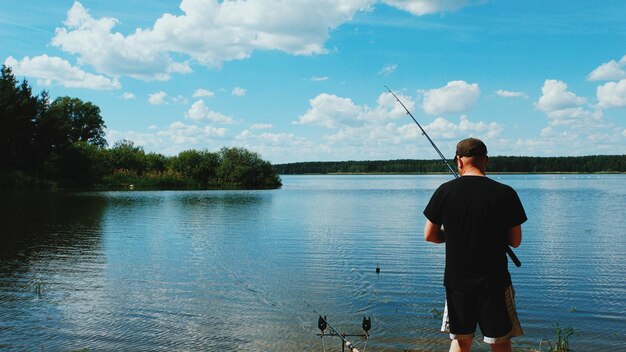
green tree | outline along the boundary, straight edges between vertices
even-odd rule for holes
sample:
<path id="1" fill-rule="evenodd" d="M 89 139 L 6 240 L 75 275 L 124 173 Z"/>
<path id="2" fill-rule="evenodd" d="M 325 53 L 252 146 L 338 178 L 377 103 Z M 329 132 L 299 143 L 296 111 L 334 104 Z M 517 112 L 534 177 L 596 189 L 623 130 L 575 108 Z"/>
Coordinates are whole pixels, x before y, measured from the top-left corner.
<path id="1" fill-rule="evenodd" d="M 278 175 L 270 163 L 261 159 L 258 154 L 242 148 L 223 148 L 220 150 L 221 162 L 216 174 L 224 186 L 232 188 L 260 189 L 267 188 L 274 188 L 278 187 L 282 184 Z"/>
<path id="2" fill-rule="evenodd" d="M 109 168 L 110 166 L 111 171 L 120 170 L 128 170 L 136 172 L 137 174 L 141 174 L 148 168 L 146 155 L 142 147 L 138 146 L 135 146 L 134 142 L 124 139 L 114 143 L 113 147 L 108 152 Z"/>
<path id="3" fill-rule="evenodd" d="M 105 150 L 98 146 L 82 141 L 77 141 L 68 146 L 60 156 L 58 161 L 59 177 L 59 185 L 64 188 L 90 188 L 99 183 L 108 171 L 106 167 L 106 157 Z"/>
<path id="4" fill-rule="evenodd" d="M 105 125 L 100 113 L 100 108 L 90 102 L 84 102 L 77 98 L 71 98 L 66 96 L 55 99 L 50 105 L 48 109 L 48 114 L 52 115 L 51 119 L 58 121 L 66 119 L 69 124 L 69 128 L 67 135 L 69 143 L 79 142 L 86 142 L 90 144 L 102 147 L 106 147 L 107 143 L 105 139 Z M 68 126 L 63 127 L 68 129 Z"/>
<path id="5" fill-rule="evenodd" d="M 35 122 L 42 112 L 44 107 L 39 97 L 32 95 L 32 90 L 27 81 L 18 82 L 12 72 L 11 68 L 3 65 L 1 70 L 0 85 L 0 151 L 0 164 L 5 171 L 18 171 L 30 173 L 37 167 L 33 165 L 34 145 L 34 130 Z"/>
<path id="6" fill-rule="evenodd" d="M 213 153 L 206 150 L 201 151 L 193 150 L 187 150 L 182 152 L 177 156 L 171 159 L 170 164 L 172 169 L 194 180 L 201 188 L 205 188 L 217 185 L 217 170 L 220 164 L 220 155 L 217 153 Z"/>

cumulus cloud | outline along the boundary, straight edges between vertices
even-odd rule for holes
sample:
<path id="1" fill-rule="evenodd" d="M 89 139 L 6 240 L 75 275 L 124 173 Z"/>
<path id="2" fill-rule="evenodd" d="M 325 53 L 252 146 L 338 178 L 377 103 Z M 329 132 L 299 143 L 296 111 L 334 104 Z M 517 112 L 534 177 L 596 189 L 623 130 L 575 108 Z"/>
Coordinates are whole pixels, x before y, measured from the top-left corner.
<path id="1" fill-rule="evenodd" d="M 497 95 L 504 98 L 522 98 L 527 99 L 528 97 L 526 93 L 520 92 L 504 90 L 500 89 L 500 90 L 495 91 L 496 95 Z"/>
<path id="2" fill-rule="evenodd" d="M 626 78 L 626 71 L 623 69 L 626 68 L 626 54 L 619 61 L 612 60 L 608 62 L 604 63 L 595 69 L 588 75 L 587 79 L 590 81 L 601 81 L 618 80 Z"/>
<path id="3" fill-rule="evenodd" d="M 495 122 L 487 123 L 481 121 L 477 122 L 470 121 L 467 116 L 462 115 L 458 124 L 452 122 L 441 117 L 436 118 L 433 122 L 423 127 L 433 138 L 440 137 L 447 139 L 457 139 L 469 136 L 479 136 L 489 138 L 494 138 L 499 136 L 503 131 L 503 126 Z"/>
<path id="4" fill-rule="evenodd" d="M 550 79 L 549 80 L 545 80 L 542 89 L 542 94 L 535 106 L 540 110 L 547 113 L 551 113 L 557 111 L 574 108 L 578 107 L 586 103 L 586 99 L 582 97 L 577 96 L 573 93 L 568 91 L 568 85 L 562 81 Z"/>
<path id="5" fill-rule="evenodd" d="M 294 124 L 312 124 L 322 126 L 328 128 L 333 128 L 349 126 L 354 126 L 365 123 L 386 123 L 394 119 L 405 118 L 406 112 L 391 93 L 386 92 L 379 95 L 376 101 L 376 107 L 360 106 L 354 103 L 351 99 L 337 96 L 332 94 L 324 93 L 320 94 L 309 101 L 310 107 L 308 111 L 297 120 Z M 415 103 L 409 97 L 399 94 L 398 96 L 409 110 L 413 110 Z"/>
<path id="6" fill-rule="evenodd" d="M 231 92 L 232 95 L 234 96 L 241 97 L 245 96 L 247 92 L 246 89 L 239 87 L 234 87 Z"/>
<path id="7" fill-rule="evenodd" d="M 218 138 L 216 139 L 224 138 L 227 134 L 227 130 L 224 128 L 217 128 L 208 125 L 203 127 L 201 127 L 194 125 L 189 125 L 179 121 L 173 123 L 165 130 L 158 131 L 156 135 L 160 137 L 164 137 L 177 144 L 186 144 L 195 145 L 201 142 L 206 142 L 207 139 L 211 139 Z"/>
<path id="8" fill-rule="evenodd" d="M 161 105 L 166 103 L 167 94 L 162 91 L 160 91 L 155 93 L 149 94 L 148 102 L 153 105 Z"/>
<path id="9" fill-rule="evenodd" d="M 361 108 L 353 103 L 351 99 L 339 97 L 331 94 L 324 93 L 317 96 L 309 101 L 311 107 L 304 115 L 300 116 L 296 124 L 313 124 L 329 128 L 334 128 L 343 124 L 348 124 L 359 116 L 362 110 Z"/>
<path id="10" fill-rule="evenodd" d="M 106 132 L 106 139 L 109 145 L 113 145 L 117 142 L 121 140 L 126 140 L 133 141 L 137 146 L 141 146 L 147 149 L 157 149 L 161 146 L 164 141 L 153 133 L 149 133 L 133 131 L 132 130 L 126 131 L 121 131 L 117 130 L 107 129 Z"/>
<path id="11" fill-rule="evenodd" d="M 264 123 L 258 123 L 250 125 L 250 129 L 256 130 L 263 129 L 269 129 L 273 128 L 273 126 L 272 124 Z"/>
<path id="12" fill-rule="evenodd" d="M 205 104 L 203 100 L 199 100 L 194 103 L 186 113 L 185 116 L 189 119 L 197 121 L 203 121 L 203 120 L 215 123 L 224 124 L 231 124 L 235 123 L 234 119 L 221 113 L 210 110 Z"/>
<path id="13" fill-rule="evenodd" d="M 467 82 L 461 80 L 448 82 L 447 86 L 422 92 L 424 97 L 422 106 L 425 112 L 434 115 L 454 113 L 462 113 L 471 110 L 475 105 L 480 95 L 480 90 L 477 83 L 468 84 Z"/>
<path id="14" fill-rule="evenodd" d="M 301 124 L 316 124 L 330 129 L 331 133 L 324 136 L 325 143 L 321 149 L 340 157 L 353 159 L 364 158 L 388 157 L 393 154 L 399 157 L 415 157 L 415 143 L 423 138 L 419 129 L 407 116 L 406 112 L 391 94 L 387 92 L 379 95 L 374 107 L 356 104 L 351 99 L 325 93 L 310 100 L 310 109 L 294 123 Z M 442 139 L 446 142 L 451 139 L 456 139 L 470 135 L 486 138 L 495 138 L 501 135 L 503 131 L 503 126 L 494 122 L 473 121 L 463 114 L 458 122 L 437 118 L 429 124 L 420 121 L 429 134 L 434 138 Z M 398 96 L 410 111 L 414 108 L 415 102 L 408 96 Z M 422 150 L 430 154 L 429 144 L 423 144 Z"/>
<path id="15" fill-rule="evenodd" d="M 329 77 L 325 76 L 312 76 L 310 80 L 314 82 L 323 81 L 325 81 L 329 79 Z"/>
<path id="16" fill-rule="evenodd" d="M 351 20 L 358 12 L 367 11 L 382 0 L 321 0 L 317 1 L 295 0 L 283 2 L 267 0 L 248 1 L 180 0 L 180 14 L 164 14 L 148 28 L 139 28 L 128 35 L 115 30 L 119 21 L 112 17 L 94 18 L 80 2 L 75 2 L 68 11 L 63 26 L 57 28 L 51 44 L 67 53 L 77 55 L 80 65 L 90 65 L 98 72 L 117 77 L 123 75 L 145 80 L 168 80 L 173 73 L 185 74 L 192 72 L 191 62 L 214 68 L 220 67 L 224 62 L 249 58 L 256 50 L 276 50 L 295 55 L 308 55 L 323 54 L 328 51 L 324 46 L 331 30 Z M 417 15 L 456 10 L 468 4 L 467 0 L 383 0 L 386 4 Z"/>
<path id="17" fill-rule="evenodd" d="M 78 55 L 81 63 L 90 65 L 100 72 L 112 75 L 125 75 L 148 80 L 168 80 L 171 73 L 190 73 L 191 69 L 187 61 L 174 60 L 172 53 L 183 54 L 198 63 L 211 67 L 219 67 L 223 62 L 248 58 L 256 50 L 277 50 L 297 55 L 307 55 L 325 53 L 323 44 L 328 37 L 328 31 L 351 19 L 356 12 L 368 9 L 372 5 L 372 0 L 355 0 L 338 2 L 327 0 L 313 2 L 307 1 L 276 2 L 272 1 L 231 1 L 219 2 L 215 0 L 182 0 L 180 4 L 181 15 L 163 14 L 151 28 L 139 29 L 128 35 L 113 31 L 119 20 L 110 17 L 94 18 L 81 3 L 75 2 L 69 11 L 63 27 L 57 29 L 51 44 L 66 52 Z"/>
<path id="18" fill-rule="evenodd" d="M 578 126 L 586 124 L 594 120 L 597 122 L 603 118 L 602 111 L 598 109 L 589 109 L 585 107 L 586 103 L 586 99 L 568 91 L 568 85 L 562 81 L 549 79 L 544 81 L 542 89 L 542 95 L 535 104 L 535 107 L 546 114 L 550 120 L 551 126 L 566 125 L 571 125 Z"/>
<path id="19" fill-rule="evenodd" d="M 448 12 L 457 10 L 468 5 L 470 1 L 466 0 L 383 0 L 382 2 L 391 6 L 404 10 L 413 14 L 419 16 L 441 12 Z"/>
<path id="20" fill-rule="evenodd" d="M 274 162 L 280 162 L 297 160 L 300 161 L 312 159 L 319 160 L 319 153 L 323 146 L 317 145 L 307 138 L 290 133 L 270 133 L 268 132 L 258 133 L 248 130 L 244 130 L 235 137 L 235 142 L 239 145 L 259 153 L 264 157 L 268 157 Z"/>
<path id="21" fill-rule="evenodd" d="M 129 92 L 124 92 L 121 96 L 122 99 L 127 100 L 131 100 L 136 98 L 136 97 L 133 93 Z"/>
<path id="22" fill-rule="evenodd" d="M 4 65 L 12 67 L 14 74 L 38 78 L 42 85 L 50 85 L 54 82 L 68 88 L 81 88 L 97 90 L 109 90 L 122 88 L 120 84 L 116 79 L 107 78 L 101 75 L 97 75 L 86 72 L 63 59 L 58 57 L 51 57 L 47 55 L 42 55 L 31 58 L 26 56 L 20 61 L 10 56 L 5 60 Z"/>
<path id="23" fill-rule="evenodd" d="M 397 64 L 387 64 L 389 65 L 385 65 L 378 73 L 380 75 L 389 75 L 393 73 L 397 68 Z"/>
<path id="24" fill-rule="evenodd" d="M 604 109 L 609 108 L 613 108 L 626 107 L 626 79 L 623 79 L 618 82 L 609 82 L 603 85 L 597 87 L 596 93 L 599 103 L 599 107 Z"/>
<path id="25" fill-rule="evenodd" d="M 194 92 L 193 97 L 196 98 L 208 97 L 212 97 L 215 95 L 214 92 L 210 91 L 206 89 L 198 89 Z"/>

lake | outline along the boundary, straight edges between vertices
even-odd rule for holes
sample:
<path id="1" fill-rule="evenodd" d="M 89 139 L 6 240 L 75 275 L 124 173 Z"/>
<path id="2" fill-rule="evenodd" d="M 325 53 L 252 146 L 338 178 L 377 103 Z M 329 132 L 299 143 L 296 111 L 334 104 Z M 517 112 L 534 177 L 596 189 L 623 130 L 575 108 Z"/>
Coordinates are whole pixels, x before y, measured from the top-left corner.
<path id="1" fill-rule="evenodd" d="M 318 337 L 316 310 L 327 317 L 329 323 L 342 332 L 359 333 L 363 316 L 371 316 L 372 325 L 366 351 L 448 351 L 448 336 L 438 332 L 444 296 L 443 281 L 444 246 L 423 242 L 423 210 L 433 191 L 451 176 L 437 175 L 317 175 L 309 176 L 282 176 L 283 189 L 258 191 L 152 191 L 60 193 L 0 193 L 2 240 L 0 263 L 0 351 L 306 351 L 341 350 L 338 337 Z M 546 339 L 555 342 L 555 324 L 576 329 L 569 346 L 576 351 L 622 351 L 626 343 L 626 175 L 567 175 L 489 175 L 517 189 L 529 219 L 523 226 L 523 243 L 515 252 L 523 263 L 520 269 L 510 264 L 520 319 L 526 335 L 514 341 L 515 351 L 546 350 Z M 350 339 L 363 352 L 364 341 L 357 337 Z M 475 342 L 474 351 L 489 351 L 486 345 Z"/>

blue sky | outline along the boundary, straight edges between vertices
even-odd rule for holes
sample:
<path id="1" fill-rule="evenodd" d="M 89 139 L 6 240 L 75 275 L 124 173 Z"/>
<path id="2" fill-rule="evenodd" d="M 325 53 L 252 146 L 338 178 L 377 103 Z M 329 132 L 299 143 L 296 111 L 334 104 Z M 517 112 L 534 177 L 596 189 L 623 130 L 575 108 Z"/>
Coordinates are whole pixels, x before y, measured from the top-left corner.
<path id="1" fill-rule="evenodd" d="M 54 97 L 67 95 L 97 104 L 105 121 L 109 144 L 127 138 L 147 151 L 173 155 L 187 149 L 216 150 L 224 146 L 246 147 L 274 163 L 321 160 L 437 159 L 437 155 L 411 120 L 383 87 L 389 86 L 400 96 L 445 155 L 452 157 L 457 140 L 471 136 L 484 139 L 491 155 L 562 156 L 626 153 L 626 1 L 407 0 L 260 0 L 238 1 L 193 0 L 155 2 L 139 0 L 28 1 L 4 0 L 0 21 L 0 57 L 20 79 L 26 77 L 36 93 L 46 90 Z"/>

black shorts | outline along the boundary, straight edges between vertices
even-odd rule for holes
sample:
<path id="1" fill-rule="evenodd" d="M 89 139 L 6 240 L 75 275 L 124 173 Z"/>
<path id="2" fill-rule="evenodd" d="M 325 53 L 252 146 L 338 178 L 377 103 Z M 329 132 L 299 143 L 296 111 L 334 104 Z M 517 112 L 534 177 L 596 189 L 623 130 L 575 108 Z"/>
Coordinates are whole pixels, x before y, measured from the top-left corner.
<path id="1" fill-rule="evenodd" d="M 479 326 L 487 343 L 498 343 L 511 337 L 523 335 L 517 316 L 514 303 L 514 292 L 511 286 L 494 289 L 486 289 L 481 287 L 471 290 L 456 290 L 446 288 L 446 306 L 442 330 L 450 333 L 451 338 L 473 338 L 477 325 Z"/>

